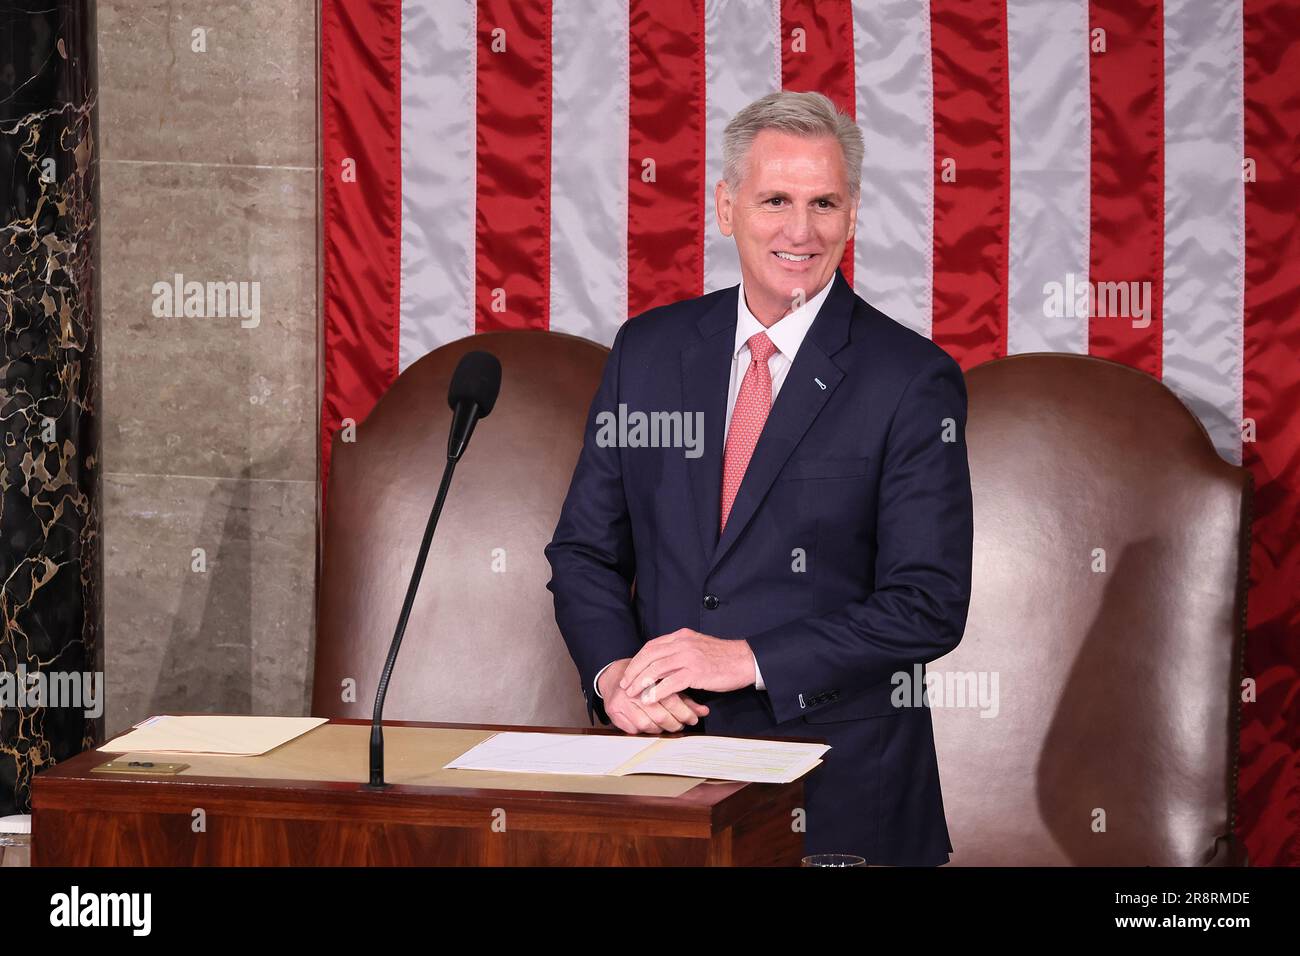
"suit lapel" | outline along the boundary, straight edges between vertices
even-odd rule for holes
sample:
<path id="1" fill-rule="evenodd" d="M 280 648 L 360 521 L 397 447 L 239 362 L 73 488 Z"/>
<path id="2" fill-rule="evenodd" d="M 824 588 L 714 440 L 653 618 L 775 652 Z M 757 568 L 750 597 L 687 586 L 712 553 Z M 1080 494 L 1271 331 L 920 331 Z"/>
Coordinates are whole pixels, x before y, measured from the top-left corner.
<path id="1" fill-rule="evenodd" d="M 805 337 L 770 412 L 745 473 L 725 529 L 711 556 L 710 570 L 723 559 L 746 528 L 786 462 L 845 375 L 830 358 L 846 344 L 854 305 L 854 293 L 837 269 L 832 288 Z M 701 490 L 712 495 L 710 535 L 715 538 L 719 519 L 723 421 L 718 421 L 716 440 L 706 420 L 707 448 L 717 449 L 709 469 L 712 480 L 711 488 Z M 734 321 L 721 353 L 725 360 L 722 373 L 720 411 L 711 411 L 711 406 L 704 406 L 707 414 L 725 416 L 726 393 L 730 378 L 730 350 L 734 343 Z M 734 292 L 730 297 L 733 319 L 737 300 Z M 709 458 L 707 454 L 696 460 L 701 462 Z"/>

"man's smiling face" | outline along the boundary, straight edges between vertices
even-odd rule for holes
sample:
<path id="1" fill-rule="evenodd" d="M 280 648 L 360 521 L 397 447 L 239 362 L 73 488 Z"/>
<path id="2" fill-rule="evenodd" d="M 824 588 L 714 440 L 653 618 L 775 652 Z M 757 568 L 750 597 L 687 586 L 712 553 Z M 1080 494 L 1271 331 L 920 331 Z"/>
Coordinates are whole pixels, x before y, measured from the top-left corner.
<path id="1" fill-rule="evenodd" d="M 832 278 L 856 225 L 857 200 L 851 197 L 842 150 L 835 137 L 805 137 L 766 128 L 754 136 L 737 190 L 733 193 L 723 181 L 716 186 L 715 203 L 721 233 L 736 239 L 748 308 L 766 326 L 790 312 L 800 291 L 804 300 L 813 297 Z"/>

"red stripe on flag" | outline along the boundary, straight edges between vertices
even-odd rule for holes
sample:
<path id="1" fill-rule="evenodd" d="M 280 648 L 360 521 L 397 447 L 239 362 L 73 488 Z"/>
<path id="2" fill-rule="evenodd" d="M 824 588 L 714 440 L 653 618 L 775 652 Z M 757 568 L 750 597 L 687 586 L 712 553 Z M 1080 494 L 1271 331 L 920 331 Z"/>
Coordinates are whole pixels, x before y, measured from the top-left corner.
<path id="1" fill-rule="evenodd" d="M 705 176 L 705 78 L 703 0 L 664 4 L 644 0 L 630 0 L 630 60 L 628 232 L 628 309 L 631 316 L 661 304 L 703 294 L 703 223 Z"/>
<path id="2" fill-rule="evenodd" d="M 855 60 L 851 0 L 784 0 L 781 5 L 782 88 L 787 90 L 820 92 L 828 97 L 846 114 L 855 117 L 856 101 L 854 64 Z M 853 245 L 851 240 L 847 245 L 839 267 L 851 287 L 853 281 Z"/>
<path id="3" fill-rule="evenodd" d="M 475 291 L 477 332 L 549 327 L 551 121 L 551 6 L 549 0 L 479 0 L 477 31 L 477 179 Z"/>
<path id="4" fill-rule="evenodd" d="M 1094 0 L 1090 3 L 1091 201 L 1090 280 L 1095 294 L 1089 324 L 1089 354 L 1125 363 L 1160 378 L 1162 371 L 1162 332 L 1164 195 L 1163 140 L 1164 45 L 1162 0 Z M 1144 297 L 1148 315 L 1140 317 L 1133 295 Z M 1104 31 L 1105 52 L 1096 52 L 1097 30 Z"/>
<path id="5" fill-rule="evenodd" d="M 935 143 L 933 319 L 932 338 L 966 369 L 1006 354 L 1009 209 L 1009 114 L 1007 28 L 1004 0 L 931 0 Z"/>
<path id="6" fill-rule="evenodd" d="M 401 177 L 400 114 L 401 10 L 386 0 L 323 0 L 321 11 L 321 124 L 323 167 L 323 347 L 320 472 L 323 502 L 332 436 L 346 418 L 361 422 L 398 374 L 398 318 L 400 293 Z"/>
<path id="7" fill-rule="evenodd" d="M 1300 452 L 1300 161 L 1300 11 L 1291 0 L 1244 0 L 1245 155 L 1255 163 L 1255 180 L 1244 183 L 1246 240 L 1243 414 L 1256 423 L 1256 441 L 1243 443 L 1243 461 L 1255 477 L 1253 537 L 1245 675 L 1257 681 L 1257 701 L 1243 704 L 1238 799 L 1244 839 L 1254 864 L 1300 866 L 1300 697 L 1295 690 L 1300 681 Z"/>

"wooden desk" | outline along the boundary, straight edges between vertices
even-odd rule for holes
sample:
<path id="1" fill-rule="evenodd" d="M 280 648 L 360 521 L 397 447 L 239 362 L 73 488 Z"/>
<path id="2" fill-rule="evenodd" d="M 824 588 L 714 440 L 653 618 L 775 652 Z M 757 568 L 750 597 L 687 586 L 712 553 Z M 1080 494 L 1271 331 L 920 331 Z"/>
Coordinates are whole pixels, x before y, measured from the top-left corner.
<path id="1" fill-rule="evenodd" d="M 677 797 L 394 784 L 382 791 L 367 790 L 362 774 L 354 782 L 187 775 L 168 777 L 91 774 L 91 769 L 118 755 L 89 750 L 37 776 L 33 786 L 33 866 L 351 865 L 456 865 L 479 866 L 580 865 L 799 865 L 803 835 L 792 830 L 792 811 L 802 806 L 803 784 L 701 783 Z M 606 728 L 549 728 L 387 721 L 385 727 L 441 728 L 612 733 Z M 205 832 L 194 832 L 195 808 L 201 808 Z M 390 768 L 393 764 L 393 734 L 385 735 Z M 331 724 L 368 726 L 369 721 L 337 720 Z M 364 749 L 357 760 L 364 773 Z"/>

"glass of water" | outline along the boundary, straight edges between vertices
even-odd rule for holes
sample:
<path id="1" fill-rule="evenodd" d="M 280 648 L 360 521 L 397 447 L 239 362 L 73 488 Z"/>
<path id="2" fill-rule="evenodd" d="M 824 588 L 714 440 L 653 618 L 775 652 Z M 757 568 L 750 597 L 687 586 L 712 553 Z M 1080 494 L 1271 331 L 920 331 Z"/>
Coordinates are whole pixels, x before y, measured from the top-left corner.
<path id="1" fill-rule="evenodd" d="M 0 867 L 30 867 L 31 818 L 27 815 L 17 815 L 0 818 Z"/>
<path id="2" fill-rule="evenodd" d="M 859 856 L 844 854 L 817 854 L 804 857 L 801 861 L 801 867 L 865 867 L 867 864 L 865 859 Z"/>

